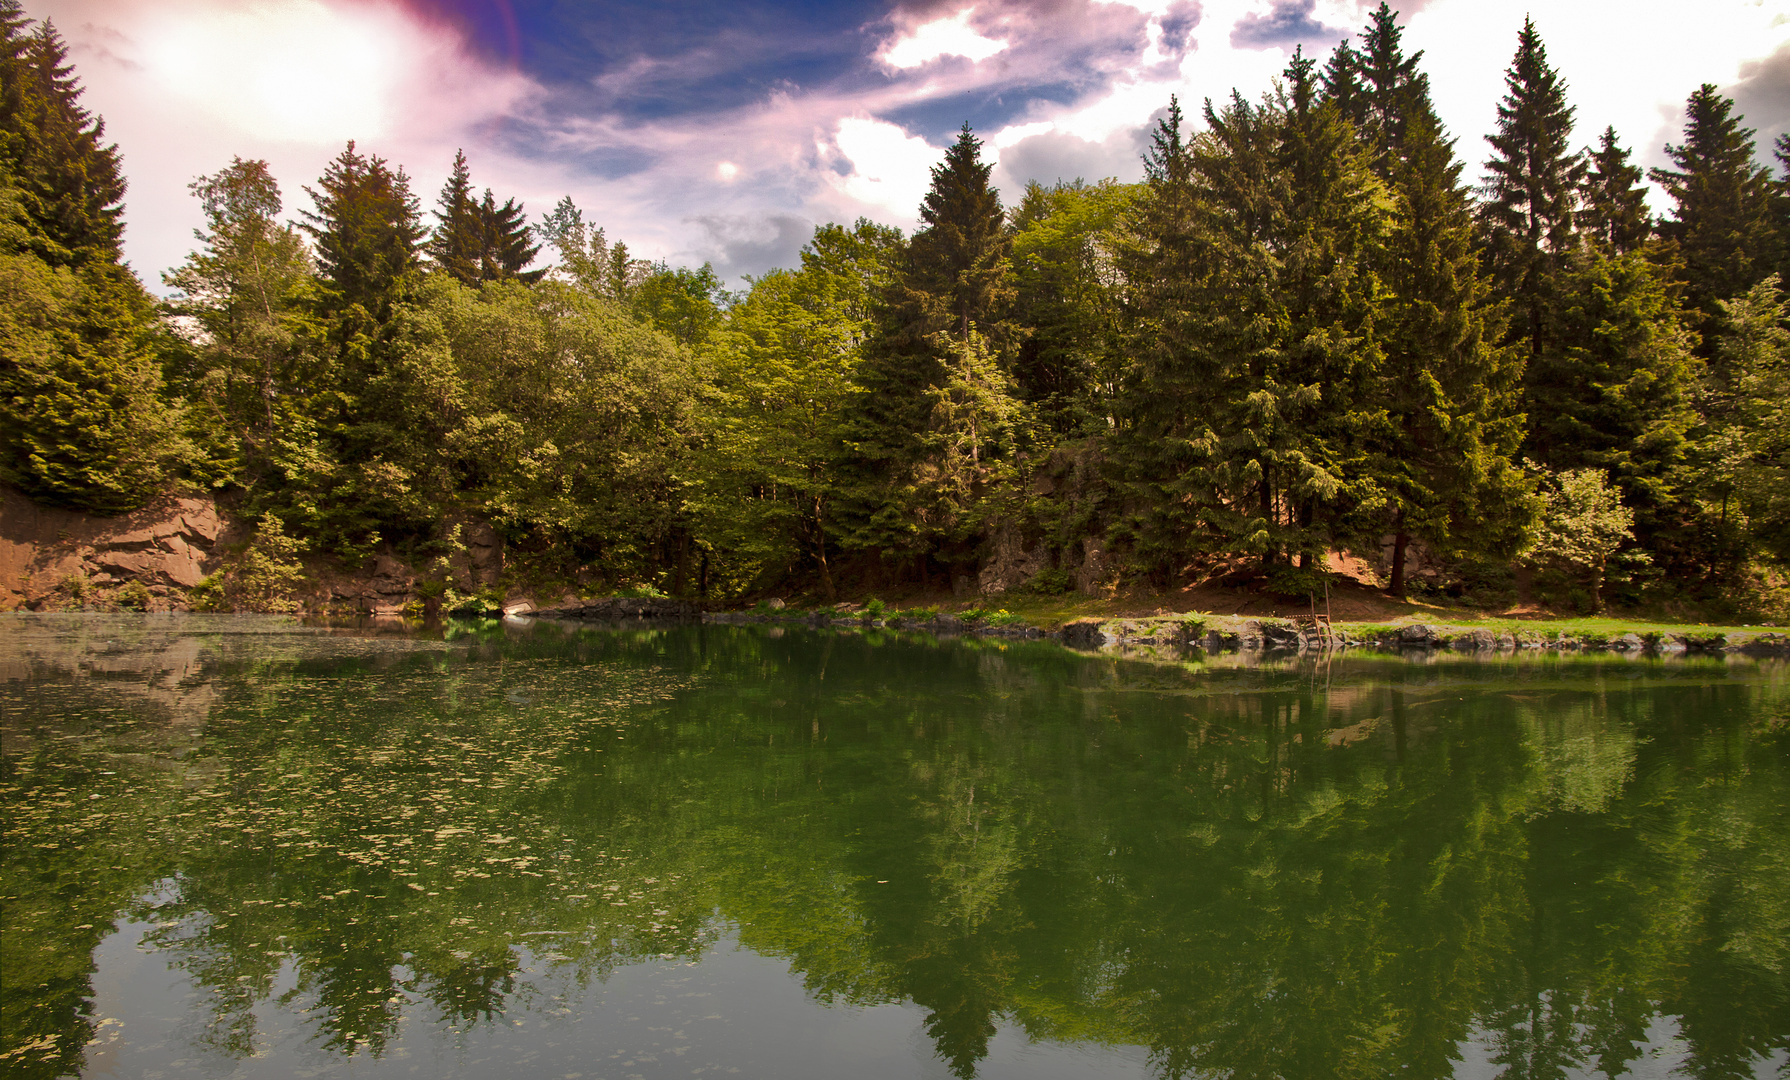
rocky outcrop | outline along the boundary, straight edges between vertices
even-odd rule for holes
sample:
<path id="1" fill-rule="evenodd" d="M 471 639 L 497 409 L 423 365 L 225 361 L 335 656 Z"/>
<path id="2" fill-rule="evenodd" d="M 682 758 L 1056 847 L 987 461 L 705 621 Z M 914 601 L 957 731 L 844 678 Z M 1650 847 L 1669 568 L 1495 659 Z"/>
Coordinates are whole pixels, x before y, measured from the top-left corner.
<path id="1" fill-rule="evenodd" d="M 163 610 L 184 605 L 185 592 L 221 566 L 225 542 L 236 539 L 231 525 L 208 499 L 168 498 L 128 514 L 112 518 L 38 505 L 12 489 L 0 489 L 0 610 L 38 608 L 94 590 L 105 593 L 132 581 L 145 586 L 151 608 Z"/>
<path id="2" fill-rule="evenodd" d="M 996 530 L 989 546 L 989 552 L 979 570 L 976 585 L 981 595 L 994 596 L 1022 587 L 1040 572 L 1050 567 L 1050 556 L 1042 540 L 1028 546 L 1017 530 L 1002 526 Z"/>

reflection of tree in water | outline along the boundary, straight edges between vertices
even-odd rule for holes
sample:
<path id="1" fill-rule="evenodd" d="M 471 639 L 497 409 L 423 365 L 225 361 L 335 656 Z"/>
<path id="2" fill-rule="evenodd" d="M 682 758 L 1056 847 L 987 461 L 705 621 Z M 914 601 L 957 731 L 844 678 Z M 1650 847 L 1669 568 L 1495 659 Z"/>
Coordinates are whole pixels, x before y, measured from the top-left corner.
<path id="1" fill-rule="evenodd" d="M 80 848 L 124 866 L 156 866 L 148 851 L 174 845 L 179 895 L 154 911 L 161 946 L 214 994 L 206 1046 L 228 1058 L 253 1048 L 252 1004 L 267 997 L 283 962 L 299 971 L 293 1006 L 310 1014 L 323 1046 L 382 1053 L 411 997 L 463 1030 L 516 1008 L 524 942 L 552 941 L 557 966 L 589 981 L 646 956 L 700 956 L 720 911 L 756 952 L 786 958 L 818 1001 L 916 1003 L 938 1054 L 956 1076 L 972 1076 L 1002 1022 L 1035 1039 L 1143 1045 L 1160 1076 L 1451 1076 L 1464 1041 L 1484 1042 L 1514 1078 L 1592 1067 L 1619 1074 L 1660 1015 L 1674 1017 L 1697 1076 L 1744 1075 L 1790 1031 L 1785 1001 L 1786 740 L 1759 723 L 1785 688 L 1769 681 L 1606 675 L 1597 667 L 1388 666 L 1326 684 L 1304 672 L 1136 667 L 1060 654 L 836 638 L 683 632 L 471 642 L 429 657 L 275 664 L 226 686 L 214 708 L 196 792 L 142 782 L 135 796 L 163 825 Z"/>

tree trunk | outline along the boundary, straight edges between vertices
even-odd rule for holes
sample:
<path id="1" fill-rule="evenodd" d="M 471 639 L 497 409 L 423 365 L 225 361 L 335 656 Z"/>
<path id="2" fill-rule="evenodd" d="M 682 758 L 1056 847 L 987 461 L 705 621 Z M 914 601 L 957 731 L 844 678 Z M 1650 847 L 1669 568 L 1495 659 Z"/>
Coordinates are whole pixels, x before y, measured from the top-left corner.
<path id="1" fill-rule="evenodd" d="M 1403 514 L 1401 510 L 1398 521 L 1400 530 L 1394 534 L 1394 549 L 1389 590 L 1393 596 L 1401 600 L 1406 599 L 1406 554 L 1410 536 L 1402 530 Z"/>
<path id="2" fill-rule="evenodd" d="M 681 597 L 686 595 L 690 557 L 690 538 L 687 531 L 680 530 L 677 542 L 677 550 L 671 595 Z"/>
<path id="3" fill-rule="evenodd" d="M 1272 537 L 1275 513 L 1274 499 L 1269 476 L 1269 465 L 1264 461 L 1259 463 L 1262 471 L 1259 493 L 1259 513 Z M 1261 566 L 1264 572 L 1270 571 L 1276 563 L 1278 552 L 1271 538 L 1263 553 Z"/>
<path id="4" fill-rule="evenodd" d="M 835 589 L 826 553 L 826 540 L 822 518 L 822 503 L 820 497 L 815 496 L 813 506 L 817 559 L 820 572 L 823 592 L 828 602 L 832 603 L 836 599 Z"/>

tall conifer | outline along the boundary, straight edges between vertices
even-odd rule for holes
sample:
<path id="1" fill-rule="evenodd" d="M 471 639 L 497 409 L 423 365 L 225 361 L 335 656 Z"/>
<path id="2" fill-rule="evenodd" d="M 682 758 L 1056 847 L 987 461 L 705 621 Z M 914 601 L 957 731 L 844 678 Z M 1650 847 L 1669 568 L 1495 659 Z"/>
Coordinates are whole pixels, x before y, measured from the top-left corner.
<path id="1" fill-rule="evenodd" d="M 964 518 L 934 499 L 941 473 L 933 435 L 940 389 L 950 382 L 953 357 L 992 355 L 998 368 L 1005 365 L 1012 288 L 1008 280 L 1010 242 L 998 193 L 989 182 L 993 164 L 981 161 L 981 142 L 966 123 L 942 162 L 932 170 L 932 182 L 919 210 L 923 228 L 910 240 L 899 270 L 886 295 L 883 327 L 856 375 L 862 391 L 851 427 L 860 492 L 894 492 L 884 505 L 859 517 L 854 533 L 857 546 L 923 556 L 965 525 Z"/>
<path id="2" fill-rule="evenodd" d="M 1486 163 L 1485 200 L 1481 206 L 1491 267 L 1501 290 L 1517 308 L 1514 332 L 1525 341 L 1530 358 L 1538 357 L 1549 342 L 1548 314 L 1556 302 L 1562 265 L 1574 243 L 1574 214 L 1585 167 L 1580 155 L 1569 151 L 1574 111 L 1565 101 L 1565 84 L 1547 62 L 1545 49 L 1532 20 L 1527 19 L 1519 34 L 1517 51 L 1505 75 L 1506 93 L 1497 110 L 1498 131 L 1487 137 L 1496 154 Z"/>
<path id="3" fill-rule="evenodd" d="M 1597 150 L 1587 152 L 1590 167 L 1581 187 L 1581 207 L 1578 218 L 1582 233 L 1618 255 L 1637 250 L 1652 236 L 1653 223 L 1646 204 L 1642 169 L 1629 163 L 1630 152 L 1619 145 L 1614 127 L 1606 127 Z"/>
<path id="4" fill-rule="evenodd" d="M 1373 397 L 1384 406 L 1384 424 L 1374 440 L 1368 470 L 1381 493 L 1393 542 L 1390 591 L 1402 597 L 1407 587 L 1407 547 L 1416 538 L 1447 558 L 1514 554 L 1530 516 L 1524 482 L 1511 460 L 1523 437 L 1520 407 L 1521 353 L 1501 344 L 1506 318 L 1475 252 L 1472 203 L 1459 181 L 1461 165 L 1437 122 L 1424 117 L 1407 126 L 1406 153 L 1392 181 L 1398 204 L 1382 262 L 1388 292 L 1384 331 L 1386 357 Z"/>
<path id="5" fill-rule="evenodd" d="M 356 306 L 374 321 L 388 319 L 404 276 L 415 268 L 423 235 L 417 201 L 410 191 L 408 178 L 401 168 L 394 172 L 383 158 L 360 154 L 351 139 L 342 153 L 330 162 L 316 189 L 305 187 L 318 211 L 305 213 L 301 228 L 314 240 L 319 264 L 329 287 L 325 306 L 340 312 Z"/>
<path id="6" fill-rule="evenodd" d="M 34 29 L 15 0 L 0 0 L 0 277 L 6 287 L 0 290 L 0 476 L 39 500 L 108 514 L 139 506 L 183 470 L 198 463 L 198 454 L 184 438 L 181 408 L 168 402 L 150 330 L 154 307 L 120 254 L 123 183 L 117 148 L 103 144 L 104 122 L 79 107 L 81 91 L 60 37 L 48 22 Z"/>
<path id="7" fill-rule="evenodd" d="M 1417 68 L 1423 52 L 1405 55 L 1402 43 L 1402 28 L 1398 26 L 1394 10 L 1383 0 L 1371 15 L 1358 47 L 1352 50 L 1351 65 L 1359 92 L 1351 109 L 1345 106 L 1345 116 L 1352 121 L 1373 150 L 1374 171 L 1383 179 L 1390 178 L 1403 151 L 1406 129 L 1413 119 L 1433 118 L 1427 76 Z M 1336 79 L 1326 77 L 1326 92 L 1336 96 Z M 1338 99 L 1339 107 L 1346 103 L 1341 99 L 1357 92 L 1346 90 Z"/>
<path id="8" fill-rule="evenodd" d="M 540 245 L 531 243 L 524 208 L 512 198 L 498 206 L 490 189 L 486 189 L 478 208 L 481 241 L 479 267 L 479 281 L 495 281 L 518 279 L 531 282 L 538 280 L 545 271 L 527 271 L 526 267 L 533 262 L 540 250 Z"/>
<path id="9" fill-rule="evenodd" d="M 1677 242 L 1682 257 L 1689 305 L 1700 311 L 1712 346 L 1718 302 L 1742 294 L 1772 271 L 1776 232 L 1769 224 L 1769 175 L 1753 162 L 1754 130 L 1742 127 L 1732 100 L 1718 94 L 1713 84 L 1703 84 L 1687 101 L 1683 143 L 1664 147 L 1675 168 L 1650 170 L 1650 176 L 1675 202 L 1673 214 L 1658 225 L 1661 235 Z"/>
<path id="10" fill-rule="evenodd" d="M 450 175 L 437 198 L 436 226 L 424 247 L 426 253 L 436 266 L 467 285 L 476 285 L 480 279 L 481 261 L 484 245 L 484 229 L 478 204 L 472 192 L 468 163 L 463 151 L 457 150 Z"/>
<path id="11" fill-rule="evenodd" d="M 0 152 L 7 155 L 25 204 L 40 233 L 36 251 L 50 264 L 72 266 L 119 261 L 125 186 L 118 147 L 104 143 L 105 124 L 78 104 L 82 90 L 67 59 L 67 44 L 47 19 L 26 37 L 17 4 L 5 16 L 9 41 L 5 49 L 8 86 L 4 92 L 5 109 L 0 124 L 5 136 Z"/>

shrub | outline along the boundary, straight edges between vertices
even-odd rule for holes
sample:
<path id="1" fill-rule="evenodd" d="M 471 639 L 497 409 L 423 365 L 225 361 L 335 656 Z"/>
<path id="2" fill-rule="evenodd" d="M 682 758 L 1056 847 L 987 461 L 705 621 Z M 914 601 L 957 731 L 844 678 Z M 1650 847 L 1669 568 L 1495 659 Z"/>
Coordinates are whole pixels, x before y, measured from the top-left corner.
<path id="1" fill-rule="evenodd" d="M 113 601 L 120 609 L 128 611 L 148 612 L 152 598 L 148 588 L 141 580 L 131 580 L 114 593 Z"/>
<path id="2" fill-rule="evenodd" d="M 223 589 L 226 600 L 231 610 L 285 613 L 297 611 L 301 606 L 291 595 L 303 579 L 302 567 L 294 558 L 303 545 L 301 541 L 285 535 L 279 518 L 269 513 L 262 521 L 247 548 L 225 573 Z"/>
<path id="3" fill-rule="evenodd" d="M 1069 571 L 1058 568 L 1051 568 L 1040 571 L 1025 584 L 1025 591 L 1042 596 L 1061 596 L 1073 590 L 1074 583 Z"/>
<path id="4" fill-rule="evenodd" d="M 223 584 L 222 572 L 207 576 L 187 591 L 187 601 L 192 610 L 199 612 L 216 612 L 228 610 Z"/>

